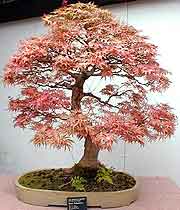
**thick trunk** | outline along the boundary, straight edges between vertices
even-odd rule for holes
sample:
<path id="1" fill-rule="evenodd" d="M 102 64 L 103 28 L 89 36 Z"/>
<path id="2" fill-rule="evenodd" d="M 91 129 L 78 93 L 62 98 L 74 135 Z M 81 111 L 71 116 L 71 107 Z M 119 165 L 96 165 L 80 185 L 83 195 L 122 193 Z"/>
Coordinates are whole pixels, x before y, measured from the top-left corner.
<path id="1" fill-rule="evenodd" d="M 91 140 L 90 137 L 87 137 L 85 140 L 84 149 L 84 153 L 81 159 L 78 164 L 81 167 L 94 168 L 98 168 L 98 167 L 100 164 L 98 160 L 99 149 L 98 148 Z"/>
<path id="2" fill-rule="evenodd" d="M 81 109 L 80 102 L 81 104 L 81 99 L 82 99 L 84 95 L 83 90 L 83 86 L 85 82 L 86 78 L 87 77 L 81 77 L 83 76 L 77 78 L 75 83 L 72 89 L 72 96 L 71 100 L 72 108 L 70 109 L 75 110 L 79 110 Z"/>
<path id="3" fill-rule="evenodd" d="M 90 136 L 87 136 L 85 140 L 84 148 L 84 152 L 83 156 L 77 165 L 81 167 L 93 168 L 97 168 L 99 166 L 98 157 L 99 150 L 95 144 L 93 143 L 92 142 Z M 72 90 L 72 97 L 71 101 L 72 105 L 72 110 L 81 110 L 81 105 L 80 107 L 81 99 L 82 99 L 84 95 L 83 90 L 83 86 L 85 82 L 85 81 L 88 77 L 85 75 L 81 75 L 81 76 L 77 78 Z"/>

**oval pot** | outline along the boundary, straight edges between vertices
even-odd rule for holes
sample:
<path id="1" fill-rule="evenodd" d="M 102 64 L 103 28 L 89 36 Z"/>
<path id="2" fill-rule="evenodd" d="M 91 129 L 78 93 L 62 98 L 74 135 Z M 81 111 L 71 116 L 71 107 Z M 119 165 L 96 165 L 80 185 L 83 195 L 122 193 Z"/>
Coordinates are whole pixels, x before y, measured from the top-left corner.
<path id="1" fill-rule="evenodd" d="M 138 183 L 136 178 L 136 185 L 132 188 L 126 190 L 109 192 L 78 192 L 58 191 L 52 190 L 34 189 L 22 186 L 19 182 L 19 180 L 20 176 L 16 181 L 15 186 L 16 184 L 16 192 L 17 198 L 25 203 L 32 204 L 30 205 L 47 206 L 66 206 L 67 204 L 67 198 L 70 197 L 87 197 L 87 206 L 90 207 L 98 207 L 107 208 L 120 207 L 129 205 L 137 199 L 138 195 Z"/>

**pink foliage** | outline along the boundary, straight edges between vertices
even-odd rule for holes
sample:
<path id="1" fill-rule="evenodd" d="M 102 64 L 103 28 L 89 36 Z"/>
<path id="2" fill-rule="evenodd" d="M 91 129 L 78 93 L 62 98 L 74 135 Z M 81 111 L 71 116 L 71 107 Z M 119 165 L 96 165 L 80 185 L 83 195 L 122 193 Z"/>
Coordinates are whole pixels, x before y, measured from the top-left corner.
<path id="1" fill-rule="evenodd" d="M 143 146 L 147 141 L 154 141 L 171 137 L 174 133 L 176 122 L 176 116 L 171 112 L 171 108 L 165 104 L 152 105 L 148 103 L 148 92 L 161 92 L 165 90 L 169 87 L 170 82 L 168 78 L 168 72 L 160 66 L 156 59 L 157 55 L 157 47 L 149 42 L 147 38 L 141 35 L 134 27 L 126 25 L 120 24 L 113 18 L 110 12 L 98 8 L 92 4 L 83 4 L 79 3 L 70 6 L 61 8 L 53 13 L 44 17 L 44 22 L 49 28 L 48 33 L 41 37 L 34 37 L 28 40 L 21 42 L 18 51 L 10 60 L 5 69 L 4 78 L 4 82 L 8 85 L 19 85 L 22 89 L 21 94 L 17 99 L 11 98 L 9 104 L 9 109 L 17 113 L 15 120 L 15 125 L 24 128 L 29 127 L 35 131 L 34 139 L 32 140 L 35 145 L 49 145 L 53 147 L 69 149 L 71 145 L 74 135 L 80 139 L 90 137 L 92 142 L 102 149 L 110 150 L 113 143 L 119 139 L 129 143 L 138 143 Z M 85 92 L 83 88 L 85 82 L 90 77 L 95 79 L 98 78 L 104 79 L 111 78 L 96 96 L 93 91 Z M 116 85 L 112 82 L 118 79 L 119 79 Z"/>

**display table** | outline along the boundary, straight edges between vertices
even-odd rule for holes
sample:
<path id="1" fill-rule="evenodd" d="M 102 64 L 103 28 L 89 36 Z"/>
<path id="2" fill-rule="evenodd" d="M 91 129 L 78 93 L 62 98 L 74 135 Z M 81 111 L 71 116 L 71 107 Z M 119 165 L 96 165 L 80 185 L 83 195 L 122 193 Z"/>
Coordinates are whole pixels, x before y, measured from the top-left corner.
<path id="1" fill-rule="evenodd" d="M 180 190 L 169 178 L 163 177 L 139 177 L 140 187 L 140 192 L 139 199 L 135 202 L 129 206 L 125 207 L 117 208 L 123 210 L 180 210 Z M 23 203 L 16 198 L 15 189 L 14 185 L 15 177 L 9 176 L 0 176 L 0 210 L 58 210 L 56 209 L 63 210 L 67 208 L 53 207 L 47 207 L 33 206 Z"/>

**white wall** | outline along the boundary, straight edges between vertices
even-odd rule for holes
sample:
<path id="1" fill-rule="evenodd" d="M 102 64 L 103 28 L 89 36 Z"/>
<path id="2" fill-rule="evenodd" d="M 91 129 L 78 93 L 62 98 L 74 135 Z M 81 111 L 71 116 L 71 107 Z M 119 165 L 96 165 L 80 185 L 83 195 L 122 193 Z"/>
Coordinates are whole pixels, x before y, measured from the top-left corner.
<path id="1" fill-rule="evenodd" d="M 164 94 L 152 99 L 168 102 L 171 106 L 175 108 L 174 112 L 179 116 L 180 108 L 180 84 L 179 80 L 180 72 L 180 55 L 179 51 L 180 47 L 180 2 L 175 0 L 149 1 L 148 0 L 131 2 L 128 5 L 128 22 L 137 28 L 142 29 L 144 34 L 149 36 L 154 43 L 159 46 L 159 53 L 162 55 L 158 58 L 162 66 L 172 72 L 172 79 L 173 83 L 170 89 Z M 7 112 L 7 106 L 8 96 L 16 95 L 18 91 L 14 88 L 5 88 L 1 82 L 0 95 L 0 173 L 7 173 L 18 174 L 33 168 L 56 167 L 66 167 L 70 166 L 80 158 L 82 151 L 82 141 L 77 145 L 75 145 L 72 152 L 66 152 L 53 150 L 49 150 L 42 148 L 35 148 L 29 143 L 32 136 L 32 132 L 27 130 L 23 130 L 13 127 L 12 118 L 12 113 Z M 178 126 L 174 137 L 165 142 L 149 144 L 142 148 L 137 145 L 126 145 L 126 170 L 135 175 L 147 175 L 169 176 L 180 185 L 180 139 L 177 138 L 180 136 L 180 130 Z M 2 73 L 4 65 L 7 63 L 9 57 L 16 49 L 18 41 L 31 36 L 43 33 L 45 29 L 42 25 L 39 18 L 35 18 L 14 22 L 6 23 L 0 25 L 0 70 Z M 119 169 L 123 168 L 123 162 L 124 144 L 120 143 L 118 145 L 114 145 L 112 153 L 102 152 L 100 155 L 100 159 L 109 166 Z M 127 16 L 126 3 L 119 5 L 113 5 L 105 7 L 112 10 L 114 15 L 125 22 L 127 21 Z"/>

